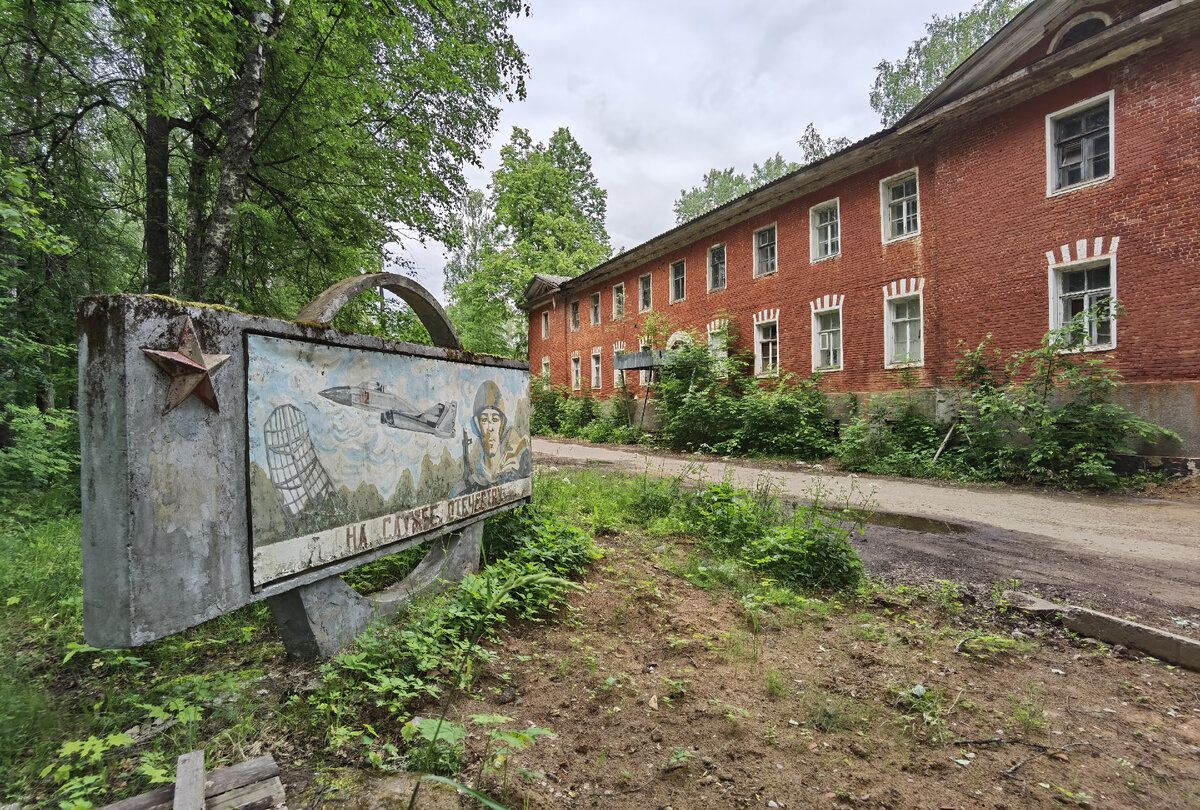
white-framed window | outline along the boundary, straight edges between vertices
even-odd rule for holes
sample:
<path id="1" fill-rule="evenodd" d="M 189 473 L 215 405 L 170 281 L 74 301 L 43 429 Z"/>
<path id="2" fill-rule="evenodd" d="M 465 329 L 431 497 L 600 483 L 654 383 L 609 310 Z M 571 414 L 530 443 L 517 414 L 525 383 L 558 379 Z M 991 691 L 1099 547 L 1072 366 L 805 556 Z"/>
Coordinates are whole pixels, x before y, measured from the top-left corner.
<path id="1" fill-rule="evenodd" d="M 757 376 L 766 376 L 778 374 L 779 368 L 779 347 L 778 320 L 760 322 L 755 325 L 755 368 Z"/>
<path id="2" fill-rule="evenodd" d="M 1115 348 L 1115 259 L 1111 257 L 1095 261 L 1082 261 L 1051 268 L 1052 301 L 1051 328 L 1057 330 L 1069 325 L 1075 316 L 1082 316 L 1085 327 L 1084 334 L 1072 337 L 1075 343 L 1068 348 L 1088 350 L 1103 350 Z"/>
<path id="3" fill-rule="evenodd" d="M 572 390 L 580 390 L 581 386 L 581 358 L 576 354 L 571 358 Z"/>
<path id="4" fill-rule="evenodd" d="M 839 371 L 843 366 L 842 343 L 842 305 L 845 297 L 841 295 L 829 295 L 811 302 L 812 318 L 812 359 L 814 372 Z"/>
<path id="5" fill-rule="evenodd" d="M 549 312 L 544 310 L 541 314 L 541 333 L 542 339 L 548 339 L 549 335 Z"/>
<path id="6" fill-rule="evenodd" d="M 810 210 L 810 261 L 814 262 L 840 255 L 840 197 L 814 206 Z"/>
<path id="7" fill-rule="evenodd" d="M 592 389 L 600 389 L 602 386 L 601 372 L 602 373 L 601 351 L 595 350 L 591 356 L 591 378 L 590 380 Z"/>
<path id="8" fill-rule="evenodd" d="M 572 301 L 570 304 L 570 325 L 571 331 L 578 331 L 580 328 L 580 305 L 578 301 Z"/>
<path id="9" fill-rule="evenodd" d="M 651 274 L 646 274 L 639 277 L 639 312 L 646 312 L 652 310 L 652 278 Z"/>
<path id="10" fill-rule="evenodd" d="M 923 278 L 903 278 L 883 286 L 885 333 L 885 346 L 884 367 L 889 368 L 923 365 Z"/>
<path id="11" fill-rule="evenodd" d="M 890 242 L 912 237 L 920 233 L 918 169 L 915 168 L 886 178 L 880 182 L 883 242 Z"/>
<path id="12" fill-rule="evenodd" d="M 922 313 L 922 301 L 919 295 L 890 299 L 887 303 L 888 341 L 888 367 L 921 363 L 923 358 Z"/>
<path id="13" fill-rule="evenodd" d="M 708 292 L 725 289 L 726 285 L 726 247 L 724 243 L 710 248 L 708 252 Z"/>
<path id="14" fill-rule="evenodd" d="M 639 371 L 639 381 L 642 386 L 647 386 L 650 384 L 652 377 L 652 370 L 648 369 L 643 369 Z M 639 345 L 639 352 L 647 352 L 651 350 L 651 343 L 642 340 Z"/>
<path id="15" fill-rule="evenodd" d="M 1111 91 L 1051 114 L 1046 117 L 1047 145 L 1047 197 L 1102 182 L 1112 177 L 1114 166 L 1114 136 L 1113 117 L 1114 95 Z"/>
<path id="16" fill-rule="evenodd" d="M 624 370 L 618 369 L 616 361 L 617 357 L 623 354 L 625 350 L 625 345 L 623 340 L 613 344 L 613 385 L 616 390 L 624 387 Z"/>
<path id="17" fill-rule="evenodd" d="M 755 232 L 753 237 L 754 245 L 754 276 L 759 277 L 776 272 L 777 266 L 777 231 L 775 225 L 770 225 Z"/>
<path id="18" fill-rule="evenodd" d="M 625 314 L 625 287 L 624 283 L 619 283 L 613 287 L 613 307 L 612 316 L 613 320 L 619 320 L 623 318 Z"/>
<path id="19" fill-rule="evenodd" d="M 710 355 L 714 360 L 718 375 L 723 378 L 727 376 L 729 367 L 728 356 L 729 327 L 728 320 L 724 318 L 718 318 L 708 324 L 707 331 L 708 350 Z"/>
<path id="20" fill-rule="evenodd" d="M 686 260 L 680 260 L 670 265 L 671 292 L 671 303 L 674 303 L 685 300 L 686 288 Z"/>
<path id="21" fill-rule="evenodd" d="M 543 356 L 541 364 L 541 375 L 544 382 L 549 383 L 550 379 L 550 358 L 547 356 Z"/>
<path id="22" fill-rule="evenodd" d="M 594 326 L 601 324 L 601 294 L 598 292 L 591 295 L 590 323 Z"/>

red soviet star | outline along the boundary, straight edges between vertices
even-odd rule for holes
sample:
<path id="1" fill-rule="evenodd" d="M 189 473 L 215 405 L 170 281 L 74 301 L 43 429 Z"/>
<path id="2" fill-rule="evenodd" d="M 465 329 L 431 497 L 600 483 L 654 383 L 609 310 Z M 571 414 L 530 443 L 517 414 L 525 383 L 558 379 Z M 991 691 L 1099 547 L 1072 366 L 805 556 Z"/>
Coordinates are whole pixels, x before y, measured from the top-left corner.
<path id="1" fill-rule="evenodd" d="M 210 376 L 229 359 L 230 355 L 203 354 L 190 317 L 186 315 L 177 351 L 162 351 L 142 347 L 142 351 L 156 364 L 173 378 L 164 415 L 180 404 L 190 395 L 194 395 L 216 412 L 219 408 Z"/>

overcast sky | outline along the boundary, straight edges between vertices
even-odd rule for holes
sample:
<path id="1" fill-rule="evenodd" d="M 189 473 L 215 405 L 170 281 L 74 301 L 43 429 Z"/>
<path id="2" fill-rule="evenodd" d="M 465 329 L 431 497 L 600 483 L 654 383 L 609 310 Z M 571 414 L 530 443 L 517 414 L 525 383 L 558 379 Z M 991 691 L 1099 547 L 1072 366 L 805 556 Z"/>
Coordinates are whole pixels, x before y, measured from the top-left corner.
<path id="1" fill-rule="evenodd" d="M 546 0 L 531 0 L 532 14 L 513 22 L 512 31 L 530 66 L 526 100 L 506 106 L 482 170 L 470 167 L 467 177 L 474 187 L 486 190 L 499 159 L 499 147 L 509 139 L 513 126 L 527 128 L 535 140 L 544 142 L 557 127 L 566 126 L 592 158 L 594 174 L 607 193 L 607 227 L 614 250 L 636 246 L 674 226 L 673 203 L 682 189 L 694 187 L 709 169 L 733 166 L 743 172 L 777 152 L 794 161 L 801 156 L 796 142 L 810 120 L 824 137 L 843 136 L 855 141 L 882 128 L 868 100 L 877 62 L 902 58 L 909 44 L 924 33 L 924 24 L 934 13 L 944 15 L 966 10 L 972 0 Z M 444 252 L 440 244 L 410 245 L 408 255 L 417 264 L 417 279 L 441 299 Z"/>

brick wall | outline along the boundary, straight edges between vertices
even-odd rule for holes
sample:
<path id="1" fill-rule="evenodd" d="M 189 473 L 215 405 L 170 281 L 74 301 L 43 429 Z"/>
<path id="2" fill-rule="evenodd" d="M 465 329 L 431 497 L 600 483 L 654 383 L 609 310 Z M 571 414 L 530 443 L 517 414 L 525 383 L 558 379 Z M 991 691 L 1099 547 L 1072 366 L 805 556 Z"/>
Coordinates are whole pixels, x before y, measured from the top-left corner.
<path id="1" fill-rule="evenodd" d="M 1200 207 L 1191 199 L 1200 183 L 1200 54 L 1193 41 L 1157 48 L 1063 86 L 993 117 L 963 127 L 917 152 L 868 169 L 750 220 L 710 234 L 678 252 L 530 311 L 530 358 L 535 374 L 549 355 L 553 383 L 568 383 L 573 350 L 583 357 L 583 389 L 588 389 L 592 347 L 603 346 L 601 397 L 613 394 L 612 345 L 620 340 L 633 352 L 646 329 L 646 315 L 638 312 L 638 277 L 652 275 L 653 309 L 675 329 L 693 329 L 703 340 L 707 324 L 722 314 L 735 320 L 738 347 L 752 348 L 754 313 L 777 308 L 782 371 L 811 374 L 811 301 L 827 295 L 843 296 L 843 370 L 824 374 L 828 391 L 882 391 L 895 387 L 895 373 L 884 364 L 884 285 L 903 279 L 923 280 L 924 364 L 914 370 L 923 385 L 942 385 L 953 373 L 960 340 L 975 346 L 989 331 L 1004 353 L 1036 346 L 1049 325 L 1048 251 L 1059 261 L 1064 244 L 1074 260 L 1081 239 L 1092 256 L 1099 238 L 1105 252 L 1115 243 L 1116 291 L 1128 314 L 1117 324 L 1116 348 L 1105 352 L 1130 383 L 1200 380 Z M 1114 92 L 1114 169 L 1109 181 L 1047 197 L 1046 115 L 1110 91 Z M 921 227 L 919 236 L 887 244 L 881 241 L 880 180 L 913 168 L 918 171 Z M 842 248 L 838 257 L 810 263 L 809 213 L 812 206 L 839 198 Z M 753 234 L 771 223 L 777 227 L 777 273 L 753 278 Z M 707 254 L 711 245 L 726 244 L 727 282 L 725 290 L 707 290 Z M 686 261 L 686 299 L 670 303 L 669 265 Z M 625 283 L 626 317 L 612 320 L 612 287 Z M 568 329 L 569 301 L 580 301 L 581 327 L 576 333 Z M 601 292 L 601 324 L 590 325 L 590 293 Z M 550 338 L 541 339 L 541 311 L 550 310 Z M 637 375 L 630 374 L 630 388 L 640 394 Z"/>

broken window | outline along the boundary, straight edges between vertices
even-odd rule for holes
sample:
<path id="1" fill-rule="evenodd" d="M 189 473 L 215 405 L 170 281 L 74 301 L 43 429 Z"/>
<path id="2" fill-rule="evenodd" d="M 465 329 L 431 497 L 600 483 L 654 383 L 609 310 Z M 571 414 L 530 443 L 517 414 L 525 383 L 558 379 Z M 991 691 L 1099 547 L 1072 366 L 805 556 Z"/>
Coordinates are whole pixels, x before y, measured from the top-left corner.
<path id="1" fill-rule="evenodd" d="M 1053 118 L 1053 151 L 1055 175 L 1054 189 L 1057 190 L 1109 177 L 1111 162 L 1110 117 L 1109 100 L 1105 99 L 1099 103 L 1082 110 Z"/>

